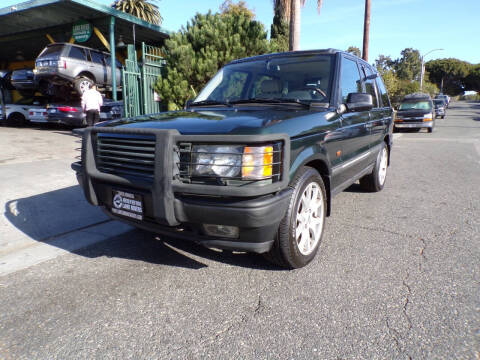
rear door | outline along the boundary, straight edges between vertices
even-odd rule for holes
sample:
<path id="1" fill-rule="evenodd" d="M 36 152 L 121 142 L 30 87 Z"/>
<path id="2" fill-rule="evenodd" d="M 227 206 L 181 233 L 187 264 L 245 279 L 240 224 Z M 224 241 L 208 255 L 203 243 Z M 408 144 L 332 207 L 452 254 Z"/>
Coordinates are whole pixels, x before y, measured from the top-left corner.
<path id="1" fill-rule="evenodd" d="M 368 163 L 367 158 L 369 154 L 369 132 L 366 126 L 370 116 L 368 111 L 363 111 L 359 112 L 346 112 L 342 114 L 342 120 L 341 159 L 341 163 L 333 168 L 334 182 L 333 187 L 340 186 L 345 183 L 348 182 L 365 168 Z M 349 93 L 363 92 L 362 81 L 357 61 L 353 58 L 345 54 L 342 55 L 340 72 L 340 101 L 345 105 Z"/>
<path id="2" fill-rule="evenodd" d="M 107 69 L 106 67 L 103 53 L 102 53 L 98 51 L 90 50 L 91 58 L 91 64 L 93 64 L 94 73 L 93 71 L 93 73 L 96 79 L 97 83 L 102 85 L 107 83 Z"/>

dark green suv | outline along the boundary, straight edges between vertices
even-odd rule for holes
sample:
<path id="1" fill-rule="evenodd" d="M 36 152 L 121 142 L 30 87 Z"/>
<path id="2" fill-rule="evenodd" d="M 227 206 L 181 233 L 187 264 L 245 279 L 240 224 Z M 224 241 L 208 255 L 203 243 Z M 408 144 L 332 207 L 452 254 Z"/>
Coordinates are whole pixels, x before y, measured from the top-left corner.
<path id="1" fill-rule="evenodd" d="M 184 111 L 169 112 L 110 121 L 86 130 L 83 137 L 82 161 L 72 165 L 90 203 L 102 207 L 109 216 L 137 227 L 172 236 L 196 241 L 208 247 L 262 253 L 277 264 L 291 268 L 303 267 L 314 258 L 322 237 L 326 217 L 330 214 L 332 197 L 359 180 L 361 186 L 369 191 L 380 191 L 384 186 L 392 141 L 392 111 L 387 93 L 380 77 L 369 64 L 350 54 L 336 50 L 322 50 L 271 54 L 233 61 L 218 72 Z"/>

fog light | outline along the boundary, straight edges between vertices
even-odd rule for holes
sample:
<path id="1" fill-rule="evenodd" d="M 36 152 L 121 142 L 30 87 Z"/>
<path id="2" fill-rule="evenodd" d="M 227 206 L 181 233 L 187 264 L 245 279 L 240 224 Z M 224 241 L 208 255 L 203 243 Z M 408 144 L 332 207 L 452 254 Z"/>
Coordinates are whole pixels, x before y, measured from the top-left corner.
<path id="1" fill-rule="evenodd" d="M 237 238 L 238 238 L 239 234 L 239 228 L 234 226 L 219 225 L 211 224 L 204 224 L 203 226 L 205 231 L 207 235 L 216 237 Z"/>

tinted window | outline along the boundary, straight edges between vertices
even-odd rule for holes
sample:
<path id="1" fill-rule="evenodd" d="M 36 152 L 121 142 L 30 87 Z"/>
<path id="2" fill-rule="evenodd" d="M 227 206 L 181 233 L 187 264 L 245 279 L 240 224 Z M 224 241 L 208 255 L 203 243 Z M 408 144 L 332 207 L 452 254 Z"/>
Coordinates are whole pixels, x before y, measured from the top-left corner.
<path id="1" fill-rule="evenodd" d="M 376 90 L 375 79 L 368 79 L 366 78 L 373 75 L 373 73 L 369 67 L 363 66 L 365 77 L 365 87 L 366 93 L 370 94 L 372 95 L 373 103 L 373 107 L 376 108 L 378 107 L 377 91 Z"/>
<path id="2" fill-rule="evenodd" d="M 404 102 L 400 105 L 399 110 L 414 110 L 418 109 L 425 110 L 430 110 L 432 109 L 432 105 L 431 101 L 425 100 L 420 100 L 418 101 L 410 101 Z"/>
<path id="3" fill-rule="evenodd" d="M 45 55 L 54 56 L 60 56 L 62 51 L 64 47 L 64 45 L 62 45 L 58 44 L 60 45 L 55 45 L 49 46 L 45 49 L 43 51 L 40 55 L 41 56 L 47 56 Z"/>
<path id="4" fill-rule="evenodd" d="M 334 56 L 323 55 L 311 55 L 276 57 L 247 61 L 228 65 L 223 68 L 215 75 L 198 96 L 195 101 L 224 99 L 225 101 L 248 100 L 256 98 L 267 99 L 299 99 L 314 102 L 329 103 L 332 71 Z M 234 88 L 228 84 L 236 84 Z"/>
<path id="5" fill-rule="evenodd" d="M 102 53 L 94 51 L 90 51 L 91 57 L 91 58 L 94 63 L 101 64 L 103 65 L 103 58 L 104 58 Z"/>
<path id="6" fill-rule="evenodd" d="M 389 107 L 391 106 L 387 92 L 384 84 L 380 76 L 378 76 L 377 79 L 377 87 L 379 91 L 379 93 L 382 99 L 383 105 L 383 107 Z"/>
<path id="7" fill-rule="evenodd" d="M 341 73 L 341 89 L 342 103 L 346 103 L 348 94 L 358 92 L 362 92 L 362 88 L 361 83 L 360 76 L 356 62 L 346 58 L 342 58 Z"/>
<path id="8" fill-rule="evenodd" d="M 86 55 L 84 49 L 72 46 L 69 55 L 69 57 L 81 60 L 86 60 Z"/>

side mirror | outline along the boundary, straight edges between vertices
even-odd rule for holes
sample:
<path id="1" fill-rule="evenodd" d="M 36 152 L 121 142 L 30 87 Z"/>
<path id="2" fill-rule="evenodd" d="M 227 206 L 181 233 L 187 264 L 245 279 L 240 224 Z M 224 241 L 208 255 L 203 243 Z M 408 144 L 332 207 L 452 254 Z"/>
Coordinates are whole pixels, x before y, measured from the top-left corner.
<path id="1" fill-rule="evenodd" d="M 347 101 L 346 105 L 348 112 L 366 111 L 371 110 L 373 107 L 373 99 L 371 94 L 363 93 L 349 93 L 347 97 Z"/>
<path id="2" fill-rule="evenodd" d="M 192 99 L 188 99 L 185 104 L 184 109 L 188 109 L 193 101 Z"/>

